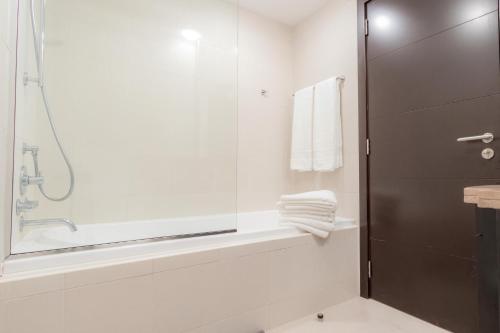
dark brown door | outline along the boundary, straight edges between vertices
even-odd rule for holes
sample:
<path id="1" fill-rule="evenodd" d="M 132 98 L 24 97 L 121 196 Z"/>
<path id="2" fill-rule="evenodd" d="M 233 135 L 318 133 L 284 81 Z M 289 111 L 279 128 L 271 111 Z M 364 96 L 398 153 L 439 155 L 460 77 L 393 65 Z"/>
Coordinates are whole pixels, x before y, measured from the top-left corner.
<path id="1" fill-rule="evenodd" d="M 478 332 L 478 316 L 475 214 L 474 207 L 463 204 L 463 187 L 473 185 L 500 183 L 500 89 L 498 19 L 498 0 L 372 0 L 367 5 L 368 28 L 367 45 L 368 118 L 368 133 L 370 140 L 369 173 L 369 211 L 370 257 L 372 268 L 370 291 L 373 298 L 454 332 Z M 492 132 L 497 138 L 489 144 L 478 141 L 459 143 L 456 138 L 482 134 Z M 497 154 L 492 160 L 483 159 L 481 153 L 484 148 L 493 148 Z"/>

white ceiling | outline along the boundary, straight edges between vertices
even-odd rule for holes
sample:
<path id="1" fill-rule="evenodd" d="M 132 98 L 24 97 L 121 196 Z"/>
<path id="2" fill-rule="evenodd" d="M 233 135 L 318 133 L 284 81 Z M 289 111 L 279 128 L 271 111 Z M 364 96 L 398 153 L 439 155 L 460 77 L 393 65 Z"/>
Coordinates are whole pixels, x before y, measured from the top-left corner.
<path id="1" fill-rule="evenodd" d="M 295 25 L 317 11 L 326 4 L 330 0 L 239 0 L 240 6 L 285 24 L 291 25 Z"/>

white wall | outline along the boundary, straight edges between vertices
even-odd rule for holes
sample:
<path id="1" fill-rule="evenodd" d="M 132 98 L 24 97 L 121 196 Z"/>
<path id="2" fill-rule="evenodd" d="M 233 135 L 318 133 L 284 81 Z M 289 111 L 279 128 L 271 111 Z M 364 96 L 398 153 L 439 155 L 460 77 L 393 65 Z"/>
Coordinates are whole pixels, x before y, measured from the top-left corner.
<path id="1" fill-rule="evenodd" d="M 15 66 L 17 23 L 16 17 L 17 9 L 17 0 L 4 0 L 0 2 L 0 263 L 8 252 L 8 243 L 7 239 L 10 228 L 10 213 L 11 201 L 10 197 L 12 178 L 12 164 L 13 126 L 15 97 L 15 87 L 14 83 L 15 73 Z M 0 276 L 2 274 L 0 266 Z"/>
<path id="2" fill-rule="evenodd" d="M 279 196 L 289 190 L 288 176 L 289 164 L 291 107 L 293 90 L 293 31 L 291 27 L 270 20 L 241 8 L 239 27 L 239 52 L 238 141 L 238 211 L 249 211 L 273 209 Z M 267 90 L 268 96 L 261 96 L 261 89 Z"/>

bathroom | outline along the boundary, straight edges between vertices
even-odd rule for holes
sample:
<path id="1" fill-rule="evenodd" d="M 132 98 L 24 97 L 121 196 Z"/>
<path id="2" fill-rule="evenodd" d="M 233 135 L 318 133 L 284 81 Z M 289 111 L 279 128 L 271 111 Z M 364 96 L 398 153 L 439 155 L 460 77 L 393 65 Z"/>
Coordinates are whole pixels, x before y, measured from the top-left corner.
<path id="1" fill-rule="evenodd" d="M 495 0 L 125 0 L 0 0 L 0 333 L 78 333 L 82 332 L 167 333 L 458 332 L 500 332 L 500 243 L 496 225 L 500 220 L 500 163 L 497 155 L 500 118 L 499 2 Z"/>

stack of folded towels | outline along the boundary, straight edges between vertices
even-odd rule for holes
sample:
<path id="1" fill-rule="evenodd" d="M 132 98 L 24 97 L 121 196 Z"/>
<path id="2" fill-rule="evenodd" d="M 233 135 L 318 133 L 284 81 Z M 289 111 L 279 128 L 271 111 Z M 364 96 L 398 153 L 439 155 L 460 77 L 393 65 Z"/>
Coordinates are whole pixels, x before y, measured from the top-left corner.
<path id="1" fill-rule="evenodd" d="M 278 203 L 278 207 L 280 215 L 280 222 L 283 224 L 292 225 L 300 229 L 311 233 L 322 238 L 327 238 L 330 232 L 334 231 L 335 213 L 337 206 L 337 201 L 334 192 L 325 190 L 316 191 L 297 194 L 283 195 Z"/>

